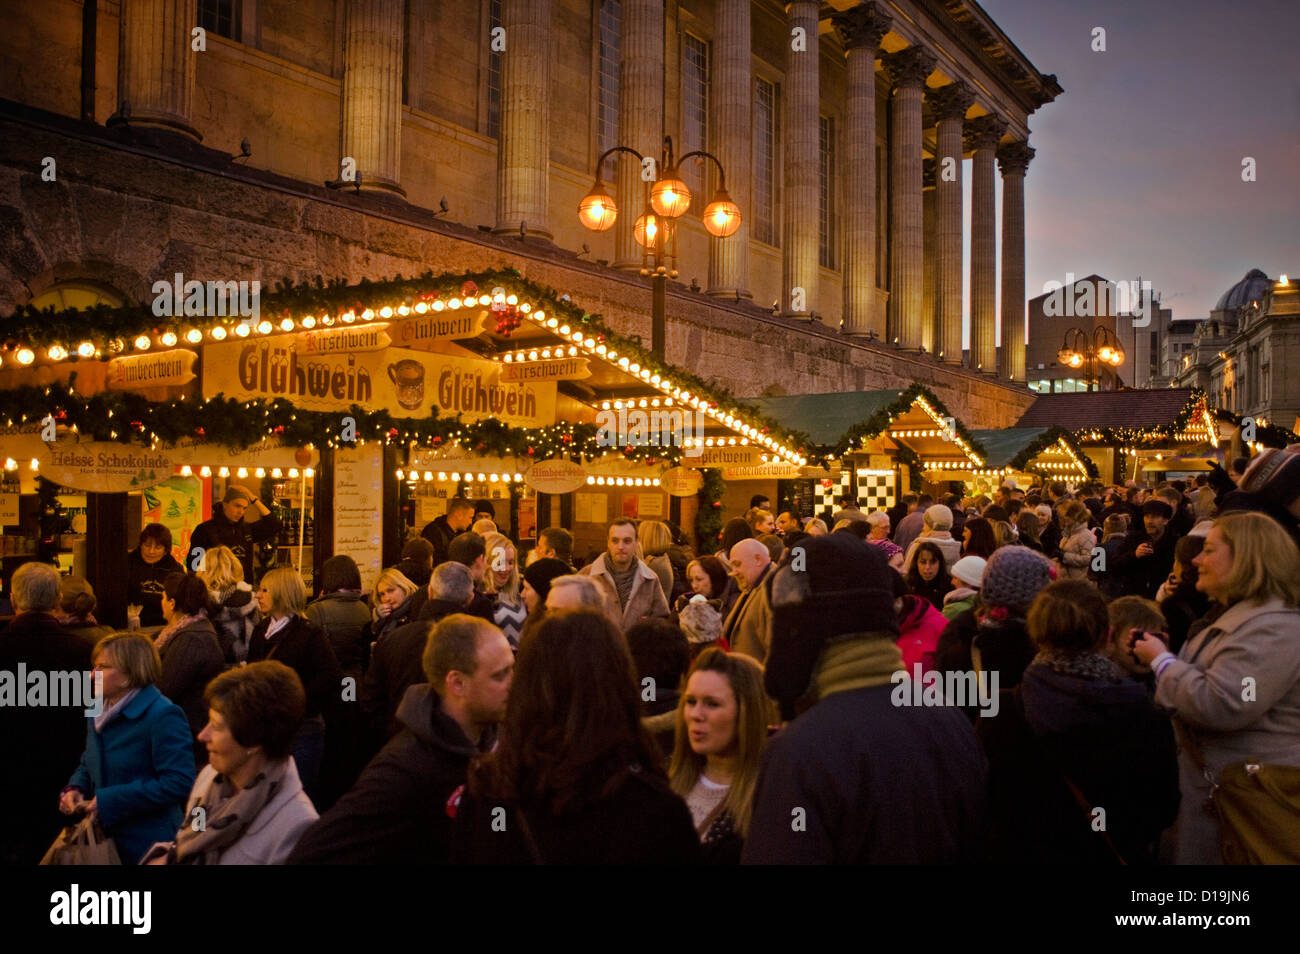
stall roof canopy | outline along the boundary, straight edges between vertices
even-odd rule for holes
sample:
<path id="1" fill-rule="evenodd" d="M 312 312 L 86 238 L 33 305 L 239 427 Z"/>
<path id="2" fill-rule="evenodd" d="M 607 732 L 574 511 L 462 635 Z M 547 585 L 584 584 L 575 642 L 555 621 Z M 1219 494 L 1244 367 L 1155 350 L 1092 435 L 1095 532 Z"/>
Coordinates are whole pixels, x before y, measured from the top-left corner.
<path id="1" fill-rule="evenodd" d="M 1043 427 L 1015 427 L 995 430 L 975 430 L 973 433 L 987 452 L 987 463 L 990 468 L 1010 467 L 1014 459 L 1050 430 Z"/>
<path id="2" fill-rule="evenodd" d="M 851 428 L 873 416 L 898 400 L 903 393 L 900 389 L 769 397 L 750 399 L 750 403 L 791 431 L 806 433 L 817 446 L 834 447 Z"/>
<path id="3" fill-rule="evenodd" d="M 1058 425 L 1075 432 L 1121 427 L 1139 429 L 1173 425 L 1179 416 L 1199 394 L 1192 388 L 1168 388 L 1164 389 L 1132 389 L 1104 392 L 1087 392 L 1040 395 L 1018 422 L 1016 428 L 1044 428 Z"/>
<path id="4" fill-rule="evenodd" d="M 1097 476 L 1095 464 L 1085 455 L 1070 432 L 1061 426 L 1046 427 L 1018 427 L 989 430 L 977 430 L 972 433 L 985 450 L 988 469 L 1033 470 L 1047 470 L 1070 471 L 1093 477 Z"/>

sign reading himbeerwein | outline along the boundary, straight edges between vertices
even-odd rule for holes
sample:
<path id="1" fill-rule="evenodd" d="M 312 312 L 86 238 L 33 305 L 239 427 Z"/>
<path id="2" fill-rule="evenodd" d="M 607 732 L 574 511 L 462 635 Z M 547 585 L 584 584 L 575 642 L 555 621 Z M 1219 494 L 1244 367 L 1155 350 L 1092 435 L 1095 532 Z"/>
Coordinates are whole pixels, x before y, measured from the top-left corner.
<path id="1" fill-rule="evenodd" d="M 336 329 L 333 333 L 355 335 L 353 348 L 320 354 L 319 340 L 299 335 L 276 335 L 252 341 L 228 342 L 206 346 L 202 385 L 205 398 L 221 394 L 241 400 L 285 398 L 308 410 L 346 410 L 354 404 L 383 408 L 398 417 L 455 416 L 459 414 L 467 421 L 491 418 L 517 426 L 535 427 L 556 423 L 556 383 L 502 381 L 500 364 L 486 360 L 383 347 L 389 337 L 383 328 Z M 309 339 L 317 345 L 314 352 L 306 350 Z"/>
<path id="2" fill-rule="evenodd" d="M 186 384 L 194 378 L 193 365 L 198 354 L 186 349 L 181 349 L 149 354 L 144 354 L 115 358 L 108 362 L 107 388 L 114 390 L 135 390 Z"/>
<path id="3" fill-rule="evenodd" d="M 703 484 L 703 476 L 700 470 L 692 468 L 678 466 L 663 473 L 660 478 L 660 487 L 670 495 L 677 497 L 689 497 L 697 493 Z"/>
<path id="4" fill-rule="evenodd" d="M 537 492 L 550 494 L 563 494 L 575 491 L 586 484 L 586 472 L 582 466 L 568 460 L 559 458 L 536 462 L 525 475 L 525 482 Z"/>

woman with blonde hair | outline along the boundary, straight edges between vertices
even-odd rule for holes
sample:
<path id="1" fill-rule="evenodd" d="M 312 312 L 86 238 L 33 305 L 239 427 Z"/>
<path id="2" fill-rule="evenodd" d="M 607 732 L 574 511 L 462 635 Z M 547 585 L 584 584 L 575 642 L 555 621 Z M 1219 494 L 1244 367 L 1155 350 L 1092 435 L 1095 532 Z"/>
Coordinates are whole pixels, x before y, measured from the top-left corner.
<path id="1" fill-rule="evenodd" d="M 484 592 L 497 596 L 492 620 L 506 635 L 512 647 L 517 647 L 521 630 L 528 613 L 521 591 L 522 582 L 518 566 L 517 548 L 505 535 L 498 533 L 489 533 L 485 536 L 486 564 L 483 577 Z"/>
<path id="2" fill-rule="evenodd" d="M 1015 529 L 1009 521 L 1005 520 L 999 520 L 993 523 L 994 536 L 996 544 L 998 548 L 1018 544 L 1018 540 Z"/>
<path id="3" fill-rule="evenodd" d="M 770 705 L 763 686 L 763 669 L 752 657 L 712 647 L 704 650 L 693 663 L 677 711 L 674 749 L 669 768 L 669 781 L 673 790 L 685 799 L 701 842 L 706 863 L 738 865 L 752 817 L 753 800 L 769 723 Z"/>
<path id="4" fill-rule="evenodd" d="M 1058 505 L 1056 511 L 1061 530 L 1059 565 L 1064 579 L 1087 581 L 1089 568 L 1093 558 L 1093 551 L 1097 544 L 1096 537 L 1088 525 L 1091 514 L 1086 505 L 1077 500 L 1069 500 Z"/>
<path id="5" fill-rule="evenodd" d="M 120 633 L 101 638 L 93 652 L 94 672 L 102 682 L 100 711 L 87 719 L 87 744 L 80 763 L 58 801 L 63 814 L 88 813 L 96 815 L 106 835 L 114 841 L 123 864 L 135 865 L 154 842 L 171 837 L 182 824 L 182 807 L 197 774 L 189 725 L 183 709 L 166 698 L 155 684 L 161 676 L 162 664 L 152 642 L 138 633 Z"/>
<path id="6" fill-rule="evenodd" d="M 418 609 L 413 598 L 419 589 L 405 574 L 395 568 L 390 567 L 382 572 L 377 581 L 372 595 L 373 613 L 370 629 L 371 643 L 375 642 L 391 631 L 415 618 L 415 614 Z"/>
<path id="7" fill-rule="evenodd" d="M 302 576 L 293 568 L 277 568 L 267 572 L 260 581 L 256 594 L 264 618 L 253 634 L 249 649 L 249 663 L 273 658 L 297 672 L 306 693 L 305 717 L 294 738 L 293 755 L 308 798 L 315 795 L 324 748 L 326 728 L 325 715 L 340 695 L 343 674 L 330 642 L 323 633 L 306 618 L 307 591 Z"/>
<path id="8" fill-rule="evenodd" d="M 675 598 L 674 573 L 668 553 L 673 543 L 672 534 L 667 525 L 660 521 L 646 520 L 640 523 L 637 529 L 637 538 L 641 558 L 658 576 L 666 601 L 671 605 Z"/>
<path id="9" fill-rule="evenodd" d="M 243 565 L 231 549 L 223 545 L 205 550 L 200 568 L 195 575 L 206 585 L 219 609 L 210 617 L 227 664 L 241 664 L 247 660 L 249 640 L 260 618 L 252 587 L 245 581 Z"/>
<path id="10" fill-rule="evenodd" d="M 1176 657 L 1159 635 L 1147 633 L 1133 644 L 1133 657 L 1156 674 L 1156 703 L 1172 713 L 1179 731 L 1180 805 L 1175 861 L 1180 864 L 1241 863 L 1242 859 L 1223 857 L 1218 816 L 1205 811 L 1205 803 L 1225 771 L 1252 763 L 1264 766 L 1300 766 L 1300 572 L 1300 550 L 1283 526 L 1261 513 L 1239 512 L 1216 519 L 1194 564 L 1198 571 L 1196 587 L 1218 605 L 1189 629 L 1188 637 Z M 1278 827 L 1274 850 L 1292 862 L 1300 860 L 1300 846 L 1292 824 L 1289 835 Z"/>

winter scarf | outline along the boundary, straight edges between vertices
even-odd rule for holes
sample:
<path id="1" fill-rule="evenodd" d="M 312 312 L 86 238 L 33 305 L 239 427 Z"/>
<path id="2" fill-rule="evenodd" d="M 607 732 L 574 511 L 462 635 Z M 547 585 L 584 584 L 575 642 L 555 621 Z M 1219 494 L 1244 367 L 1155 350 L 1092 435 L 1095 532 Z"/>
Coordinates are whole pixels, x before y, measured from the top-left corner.
<path id="1" fill-rule="evenodd" d="M 1059 674 L 1076 678 L 1116 683 L 1123 683 L 1129 680 L 1124 670 L 1109 657 L 1098 653 L 1086 652 L 1069 652 L 1053 649 L 1043 649 L 1036 655 L 1031 664 L 1043 666 Z"/>
<path id="2" fill-rule="evenodd" d="M 155 638 L 154 647 L 160 653 L 173 636 L 179 631 L 201 619 L 207 619 L 206 611 L 200 609 L 198 613 L 177 618 L 163 629 Z"/>
<path id="3" fill-rule="evenodd" d="M 902 654 L 890 633 L 884 638 L 852 638 L 828 644 L 823 651 L 815 673 L 813 687 L 818 701 L 833 693 L 890 683 L 894 674 L 902 668 Z M 878 634 L 864 634 L 870 637 L 874 637 Z"/>
<path id="4" fill-rule="evenodd" d="M 196 817 L 196 809 L 202 808 L 205 824 L 196 832 L 193 825 L 182 825 L 176 840 L 174 862 L 181 864 L 216 864 L 224 851 L 240 839 L 265 807 L 272 801 L 283 786 L 288 759 L 279 759 L 268 763 L 247 788 L 238 790 L 225 776 L 218 774 L 200 800 L 190 810 L 190 818 Z"/>

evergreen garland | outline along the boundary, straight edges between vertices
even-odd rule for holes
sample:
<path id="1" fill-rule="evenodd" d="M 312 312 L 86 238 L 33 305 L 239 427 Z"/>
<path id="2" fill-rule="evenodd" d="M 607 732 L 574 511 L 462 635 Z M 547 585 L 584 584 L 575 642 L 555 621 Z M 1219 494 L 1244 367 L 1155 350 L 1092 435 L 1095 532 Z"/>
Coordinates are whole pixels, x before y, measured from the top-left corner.
<path id="1" fill-rule="evenodd" d="M 409 419 L 354 406 L 348 411 L 317 412 L 298 410 L 287 400 L 241 402 L 223 397 L 186 399 L 154 404 L 128 392 L 109 392 L 87 399 L 75 394 L 75 375 L 69 389 L 29 387 L 0 392 L 0 416 L 16 420 L 62 411 L 81 433 L 103 440 L 169 443 L 196 435 L 237 450 L 277 433 L 288 443 L 323 445 L 337 439 L 342 416 L 356 418 L 358 440 L 444 442 L 460 431 L 465 451 L 542 458 L 558 453 L 598 456 L 606 449 L 595 445 L 595 426 L 562 424 L 540 429 L 520 429 L 491 420 L 467 424 L 448 418 Z M 472 282 L 480 295 L 498 286 L 615 351 L 693 395 L 708 401 L 712 409 L 736 416 L 802 455 L 809 442 L 805 435 L 787 431 L 752 407 L 733 398 L 729 392 L 666 363 L 636 341 L 621 337 L 609 329 L 599 315 L 587 313 L 550 288 L 523 278 L 515 268 L 457 274 L 425 272 L 422 276 L 346 285 L 341 279 L 294 285 L 283 281 L 260 301 L 261 317 L 276 322 L 285 317 L 337 315 L 443 297 L 464 297 L 463 286 Z M 171 329 L 179 335 L 199 321 L 211 324 L 214 319 L 201 316 L 157 317 L 146 304 L 114 308 L 100 305 L 87 310 L 38 310 L 25 305 L 3 321 L 5 347 L 63 345 L 73 352 L 69 360 L 108 360 L 126 352 L 126 344 L 140 334 L 157 335 Z M 678 447 L 627 447 L 625 454 L 629 459 L 676 462 L 682 456 Z M 75 345 L 89 339 L 102 353 L 101 358 L 78 358 Z M 230 328 L 243 321 L 239 315 L 215 319 Z"/>
<path id="2" fill-rule="evenodd" d="M 721 470 L 714 468 L 705 468 L 701 470 L 702 484 L 697 494 L 698 506 L 694 526 L 697 554 L 706 555 L 715 552 L 723 526 L 721 503 L 725 491 L 726 485 L 721 476 Z"/>
<path id="3" fill-rule="evenodd" d="M 1073 434 L 1060 425 L 1054 425 L 1034 440 L 1014 456 L 1005 466 L 1024 472 L 1032 459 L 1040 453 L 1056 444 L 1058 440 L 1063 440 L 1075 454 L 1084 466 L 1089 478 L 1095 480 L 1100 478 L 1100 473 L 1094 461 L 1081 450 Z"/>
<path id="4" fill-rule="evenodd" d="M 1275 424 L 1260 425 L 1256 422 L 1255 441 L 1271 448 L 1284 448 L 1292 444 L 1300 443 L 1300 436 L 1289 429 Z M 1230 423 L 1240 431 L 1242 425 L 1242 420 L 1247 415 L 1239 415 L 1225 409 L 1218 408 L 1211 412 L 1215 420 Z"/>
<path id="5" fill-rule="evenodd" d="M 929 389 L 918 383 L 913 383 L 893 402 L 851 428 L 843 435 L 831 453 L 832 457 L 840 457 L 845 453 L 857 449 L 862 441 L 873 439 L 883 432 L 893 419 L 908 411 L 918 397 L 923 398 L 940 416 L 953 418 L 956 432 L 974 452 L 987 459 L 986 452 L 963 423 L 950 413 L 946 407 Z M 900 448 L 899 460 L 903 459 Z"/>

